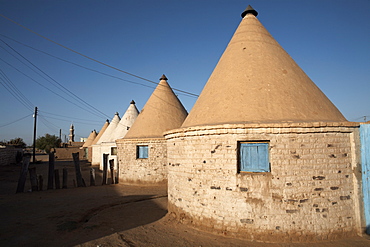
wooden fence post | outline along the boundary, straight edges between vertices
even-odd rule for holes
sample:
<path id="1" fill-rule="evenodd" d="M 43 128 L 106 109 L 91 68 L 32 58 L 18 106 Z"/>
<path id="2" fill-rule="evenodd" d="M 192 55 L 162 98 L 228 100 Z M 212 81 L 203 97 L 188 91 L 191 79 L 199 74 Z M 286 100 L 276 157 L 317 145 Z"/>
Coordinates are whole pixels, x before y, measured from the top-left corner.
<path id="1" fill-rule="evenodd" d="M 72 153 L 73 158 L 75 167 L 76 175 L 77 187 L 84 187 L 86 186 L 83 180 L 81 170 L 79 158 L 79 152 L 75 153 Z"/>
<path id="2" fill-rule="evenodd" d="M 54 171 L 55 183 L 55 187 L 56 189 L 60 189 L 60 180 L 59 173 L 59 169 L 55 169 Z"/>
<path id="3" fill-rule="evenodd" d="M 48 184 L 47 189 L 50 190 L 48 189 L 53 189 L 54 177 L 54 169 L 55 157 L 53 152 L 52 152 L 50 153 L 49 154 L 49 162 L 48 179 Z"/>
<path id="4" fill-rule="evenodd" d="M 36 169 L 35 167 L 27 169 L 29 170 L 30 178 L 31 186 L 31 190 L 33 191 L 38 191 L 38 183 L 37 178 Z"/>
<path id="5" fill-rule="evenodd" d="M 95 186 L 95 169 L 94 168 L 90 168 L 90 186 Z"/>
<path id="6" fill-rule="evenodd" d="M 22 165 L 20 175 L 18 182 L 16 193 L 20 193 L 25 191 L 24 190 L 26 179 L 28 169 L 30 160 L 30 156 L 25 156 Z"/>
<path id="7" fill-rule="evenodd" d="M 43 176 L 41 175 L 38 176 L 39 180 L 38 178 L 39 185 L 38 186 L 39 191 L 42 191 L 43 189 Z"/>
<path id="8" fill-rule="evenodd" d="M 114 159 L 110 159 L 112 160 L 109 160 L 110 166 L 111 183 L 112 184 L 114 184 L 115 183 L 114 178 Z"/>
<path id="9" fill-rule="evenodd" d="M 107 183 L 106 184 L 107 177 L 107 173 L 108 159 L 108 155 L 110 154 L 103 154 L 103 178 L 102 185 L 106 185 Z"/>
<path id="10" fill-rule="evenodd" d="M 68 170 L 67 168 L 63 168 L 63 184 L 62 188 L 65 189 L 67 189 L 68 177 Z"/>
<path id="11" fill-rule="evenodd" d="M 117 167 L 116 172 L 115 183 L 118 184 L 119 182 L 119 162 L 117 157 Z"/>

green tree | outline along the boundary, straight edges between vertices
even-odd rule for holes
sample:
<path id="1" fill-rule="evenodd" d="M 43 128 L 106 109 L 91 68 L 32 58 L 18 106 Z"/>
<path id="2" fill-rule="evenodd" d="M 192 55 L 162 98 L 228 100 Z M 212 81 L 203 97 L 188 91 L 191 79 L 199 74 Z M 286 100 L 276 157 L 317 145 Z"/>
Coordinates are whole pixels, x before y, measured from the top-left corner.
<path id="1" fill-rule="evenodd" d="M 25 148 L 27 146 L 25 142 L 24 142 L 22 138 L 16 137 L 18 138 L 11 139 L 10 142 L 9 140 L 7 144 L 10 145 L 21 148 Z"/>
<path id="2" fill-rule="evenodd" d="M 45 136 L 40 137 L 36 139 L 36 148 L 43 150 L 48 153 L 50 153 L 51 149 L 54 148 L 59 147 L 61 143 L 61 141 L 57 136 L 48 134 L 45 134 Z"/>

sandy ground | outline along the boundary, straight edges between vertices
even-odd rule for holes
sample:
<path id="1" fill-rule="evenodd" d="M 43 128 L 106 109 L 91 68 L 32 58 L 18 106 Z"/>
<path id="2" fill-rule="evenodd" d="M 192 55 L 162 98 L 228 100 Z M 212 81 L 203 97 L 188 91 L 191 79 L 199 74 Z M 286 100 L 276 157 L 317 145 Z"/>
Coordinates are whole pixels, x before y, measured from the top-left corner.
<path id="1" fill-rule="evenodd" d="M 101 186 L 102 172 L 96 167 L 96 186 L 89 186 L 89 171 L 91 167 L 87 162 L 81 161 L 82 174 L 88 187 L 74 187 L 75 175 L 73 161 L 56 161 L 55 167 L 62 174 L 62 168 L 68 168 L 68 189 L 60 189 L 46 190 L 47 184 L 48 162 L 44 161 L 39 164 L 31 164 L 30 167 L 36 167 L 37 174 L 44 175 L 44 191 L 29 192 L 31 185 L 28 177 L 24 193 L 15 193 L 17 186 L 20 170 L 19 166 L 13 165 L 0 167 L 0 210 L 1 214 L 0 229 L 0 246 L 93 246 L 97 247 L 110 246 L 306 246 L 370 246 L 370 238 L 366 236 L 331 242 L 305 243 L 262 243 L 230 238 L 200 231 L 179 223 L 167 214 L 167 194 L 165 186 L 137 186 L 118 184 Z M 37 156 L 37 160 L 48 160 L 43 156 Z"/>

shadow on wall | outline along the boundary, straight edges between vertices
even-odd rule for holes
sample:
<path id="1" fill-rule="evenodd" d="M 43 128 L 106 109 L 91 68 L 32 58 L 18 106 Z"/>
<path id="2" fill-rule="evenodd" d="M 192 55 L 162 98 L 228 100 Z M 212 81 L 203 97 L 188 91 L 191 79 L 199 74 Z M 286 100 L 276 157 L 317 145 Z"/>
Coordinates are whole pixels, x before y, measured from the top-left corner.
<path id="1" fill-rule="evenodd" d="M 126 230 L 151 223 L 160 219 L 167 214 L 167 188 L 163 186 L 152 187 L 144 186 L 130 186 L 118 184 L 108 185 L 101 185 L 102 179 L 102 172 L 96 169 L 96 186 L 89 186 L 90 164 L 81 160 L 82 175 L 88 187 L 73 187 L 74 166 L 73 161 L 55 161 L 55 168 L 60 170 L 68 166 L 68 189 L 60 189 L 46 190 L 47 182 L 48 162 L 44 161 L 40 164 L 31 164 L 29 168 L 36 167 L 38 174 L 43 174 L 45 181 L 43 191 L 28 192 L 15 194 L 20 166 L 12 166 L 0 167 L 0 178 L 1 184 L 0 197 L 2 201 L 0 207 L 3 217 L 0 226 L 1 238 L 0 243 L 6 246 L 26 245 L 35 246 L 72 246 L 84 243 Z M 28 174 L 25 191 L 29 191 L 31 184 Z"/>

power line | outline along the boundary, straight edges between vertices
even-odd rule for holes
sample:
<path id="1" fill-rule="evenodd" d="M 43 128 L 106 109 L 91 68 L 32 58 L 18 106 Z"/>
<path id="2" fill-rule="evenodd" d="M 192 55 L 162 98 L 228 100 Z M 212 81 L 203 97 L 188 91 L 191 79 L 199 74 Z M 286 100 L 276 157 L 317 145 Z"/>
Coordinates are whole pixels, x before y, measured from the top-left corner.
<path id="1" fill-rule="evenodd" d="M 41 115 L 39 115 L 42 123 L 50 130 L 55 133 L 58 132 L 60 131 L 58 130 L 61 130 L 66 133 L 69 133 L 69 130 L 65 129 L 62 128 L 58 126 L 47 120 L 45 116 Z M 85 138 L 85 136 L 81 136 L 81 135 L 76 134 L 74 135 L 81 138 Z M 79 123 L 77 122 L 73 121 L 75 122 L 73 123 Z M 61 121 L 65 121 L 67 120 L 63 120 Z M 51 117 L 46 117 L 49 118 Z"/>
<path id="2" fill-rule="evenodd" d="M 91 120 L 78 118 L 67 116 L 57 114 L 48 112 L 42 111 L 43 113 L 47 114 L 61 117 L 68 118 L 70 122 L 70 119 L 75 119 L 85 121 L 92 122 L 101 123 L 101 121 Z"/>
<path id="3" fill-rule="evenodd" d="M 0 41 L 1 41 L 16 53 L 25 60 L 29 63 L 39 71 L 50 79 L 58 85 L 60 90 L 63 91 L 72 98 L 76 99 L 89 107 L 90 107 L 101 114 L 106 117 L 108 117 L 108 116 L 84 100 L 79 97 L 61 84 L 46 73 L 33 63 L 18 52 L 8 44 L 4 41 L 1 38 Z"/>
<path id="4" fill-rule="evenodd" d="M 13 121 L 6 124 L 0 125 L 0 128 L 13 124 L 26 118 L 34 114 L 32 113 L 30 114 L 29 114 L 23 117 Z"/>
<path id="5" fill-rule="evenodd" d="M 0 72 L 2 76 L 3 76 L 5 80 L 12 89 L 15 93 L 21 97 L 26 104 L 32 108 L 34 107 L 33 103 L 24 95 L 23 94 L 10 79 L 5 73 L 4 71 L 0 69 Z"/>
<path id="6" fill-rule="evenodd" d="M 0 15 L 1 16 L 6 19 L 27 30 L 46 40 L 47 40 L 61 47 L 79 55 L 102 65 L 118 71 L 137 78 L 148 82 L 151 83 L 158 85 L 158 83 L 142 77 L 117 68 L 106 63 L 100 61 L 96 59 L 90 57 L 72 49 L 63 45 L 44 36 L 32 30 L 1 14 Z M 187 94 L 198 97 L 199 95 L 184 91 L 179 89 L 173 88 L 172 87 L 173 90 Z"/>
<path id="7" fill-rule="evenodd" d="M 370 118 L 370 116 L 362 116 L 360 117 L 359 117 L 353 120 L 355 120 L 356 121 L 362 119 L 363 119 L 365 123 L 367 120 L 367 118 Z"/>
<path id="8" fill-rule="evenodd" d="M 58 96 L 72 104 L 80 108 L 81 109 L 86 111 L 90 113 L 99 117 L 101 117 L 101 115 L 99 115 L 92 111 L 85 108 L 71 101 L 59 94 L 50 89 L 34 79 L 27 75 L 4 60 L 0 58 L 0 60 L 17 71 L 25 76 L 39 85 L 52 93 Z"/>
<path id="9" fill-rule="evenodd" d="M 32 111 L 33 105 L 18 89 L 11 81 L 1 69 L 0 70 L 0 75 L 3 77 L 0 77 L 0 84 L 3 85 L 6 90 L 18 101 L 29 110 Z"/>
<path id="10" fill-rule="evenodd" d="M 142 83 L 136 82 L 129 80 L 125 79 L 115 76 L 99 71 L 95 69 L 89 68 L 84 66 L 67 60 L 56 56 L 46 52 L 33 47 L 16 40 L 7 36 L 3 34 L 0 34 L 0 36 L 2 36 L 17 43 L 41 53 L 59 60 L 87 70 L 97 73 L 116 79 L 130 83 L 146 87 L 155 89 L 155 87 L 154 86 L 150 86 Z M 199 97 L 193 95 L 182 93 L 181 92 L 177 94 L 190 97 Z M 179 90 L 173 89 L 174 91 L 178 91 Z"/>
<path id="11" fill-rule="evenodd" d="M 13 41 L 36 51 L 44 54 L 51 57 L 59 60 L 87 70 L 107 76 L 123 81 L 139 85 L 150 88 L 155 88 L 154 86 L 150 86 L 142 83 L 132 81 L 115 76 L 109 74 L 90 68 L 84 66 L 67 60 L 56 56 L 46 52 L 33 47 L 16 40 L 7 36 L 3 34 L 0 34 L 2 36 Z M 181 95 L 190 96 L 190 95 L 180 93 Z"/>
<path id="12" fill-rule="evenodd" d="M 47 119 L 46 120 L 44 116 L 40 115 L 39 115 L 41 122 L 48 128 L 52 131 L 57 133 L 57 131 L 58 133 L 60 128 L 61 130 L 61 128 L 50 122 Z"/>
<path id="13" fill-rule="evenodd" d="M 47 116 L 43 116 L 43 117 L 51 119 L 53 119 L 66 122 L 71 122 L 70 118 L 69 120 L 67 120 L 63 119 L 54 117 Z M 96 121 L 96 123 L 86 122 L 77 121 L 73 121 L 73 122 L 87 125 L 95 125 L 99 122 Z"/>

